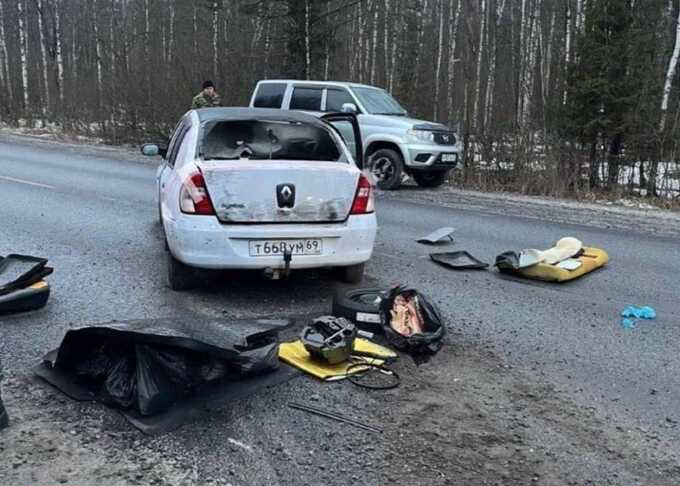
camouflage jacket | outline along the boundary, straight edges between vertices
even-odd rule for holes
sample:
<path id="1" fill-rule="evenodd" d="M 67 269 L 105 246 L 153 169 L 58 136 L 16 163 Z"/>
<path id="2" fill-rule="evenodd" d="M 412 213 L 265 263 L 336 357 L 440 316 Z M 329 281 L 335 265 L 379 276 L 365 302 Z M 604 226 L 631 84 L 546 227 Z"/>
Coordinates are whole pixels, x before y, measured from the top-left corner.
<path id="1" fill-rule="evenodd" d="M 216 92 L 214 96 L 210 97 L 206 96 L 202 91 L 193 98 L 191 108 L 193 109 L 209 107 L 216 107 L 221 106 L 221 98 Z"/>

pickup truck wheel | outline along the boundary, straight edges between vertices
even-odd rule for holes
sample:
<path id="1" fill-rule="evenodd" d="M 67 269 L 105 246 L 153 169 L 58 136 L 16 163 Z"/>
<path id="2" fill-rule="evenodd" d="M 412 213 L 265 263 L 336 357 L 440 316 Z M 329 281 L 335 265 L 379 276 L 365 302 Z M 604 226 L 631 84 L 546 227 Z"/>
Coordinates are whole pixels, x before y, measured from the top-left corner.
<path id="1" fill-rule="evenodd" d="M 197 270 L 184 264 L 175 258 L 169 250 L 168 253 L 168 282 L 171 289 L 177 291 L 189 290 L 195 288 L 198 283 Z"/>
<path id="2" fill-rule="evenodd" d="M 413 178 L 419 186 L 429 188 L 435 188 L 441 186 L 445 181 L 448 174 L 448 170 L 438 170 L 436 171 L 413 171 L 412 176 Z"/>
<path id="3" fill-rule="evenodd" d="M 365 263 L 360 263 L 362 264 L 353 265 L 339 268 L 339 276 L 340 280 L 346 283 L 355 284 L 361 282 L 363 278 L 365 267 Z"/>
<path id="4" fill-rule="evenodd" d="M 398 188 L 401 184 L 402 176 L 404 169 L 404 163 L 401 155 L 396 150 L 384 148 L 374 151 L 368 158 L 368 167 L 370 171 L 376 179 L 378 187 L 383 190 L 393 190 Z"/>

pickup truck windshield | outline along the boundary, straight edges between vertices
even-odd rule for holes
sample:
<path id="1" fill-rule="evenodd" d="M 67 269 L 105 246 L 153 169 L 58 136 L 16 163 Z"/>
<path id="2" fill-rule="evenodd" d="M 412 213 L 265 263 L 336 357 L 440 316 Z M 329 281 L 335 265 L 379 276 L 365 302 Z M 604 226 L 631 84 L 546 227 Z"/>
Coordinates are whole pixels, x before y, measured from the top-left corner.
<path id="1" fill-rule="evenodd" d="M 381 115 L 407 116 L 406 110 L 400 106 L 398 102 L 387 92 L 378 88 L 351 87 L 361 103 L 370 114 Z"/>
<path id="2" fill-rule="evenodd" d="M 272 159 L 347 162 L 345 155 L 327 129 L 309 124 L 297 122 L 257 120 L 238 120 L 236 121 L 220 121 L 208 123 L 204 128 L 200 149 L 200 154 L 204 160 L 229 160 L 250 159 L 265 160 Z"/>

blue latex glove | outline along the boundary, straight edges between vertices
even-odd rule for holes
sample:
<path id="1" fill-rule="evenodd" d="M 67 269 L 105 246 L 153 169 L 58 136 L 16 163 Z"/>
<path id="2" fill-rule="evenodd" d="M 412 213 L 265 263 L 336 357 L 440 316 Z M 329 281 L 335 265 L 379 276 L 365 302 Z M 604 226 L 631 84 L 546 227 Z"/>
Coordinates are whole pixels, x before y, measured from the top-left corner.
<path id="1" fill-rule="evenodd" d="M 622 321 L 622 325 L 624 329 L 631 329 L 636 327 L 636 321 L 633 319 L 628 318 L 624 318 Z"/>
<path id="2" fill-rule="evenodd" d="M 640 307 L 633 306 L 629 306 L 624 309 L 621 316 L 627 318 L 634 317 L 632 318 L 651 319 L 656 319 L 656 313 L 654 309 L 648 306 Z"/>

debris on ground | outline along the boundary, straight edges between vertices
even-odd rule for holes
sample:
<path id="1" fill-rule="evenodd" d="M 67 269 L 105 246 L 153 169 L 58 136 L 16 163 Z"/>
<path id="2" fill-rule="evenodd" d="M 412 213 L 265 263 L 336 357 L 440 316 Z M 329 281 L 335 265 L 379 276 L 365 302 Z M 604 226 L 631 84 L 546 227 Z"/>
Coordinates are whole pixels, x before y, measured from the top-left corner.
<path id="1" fill-rule="evenodd" d="M 339 289 L 333 297 L 332 308 L 332 314 L 337 317 L 343 317 L 354 323 L 359 329 L 370 332 L 377 333 L 383 333 L 382 328 L 380 314 L 380 303 L 385 293 L 384 289 L 376 288 L 362 288 L 350 290 Z"/>
<path id="2" fill-rule="evenodd" d="M 405 287 L 398 286 L 392 288 L 380 304 L 381 321 L 383 325 L 383 329 L 388 342 L 397 349 L 415 355 L 422 355 L 435 354 L 441 348 L 446 331 L 446 327 L 441 312 L 426 296 L 416 290 Z"/>
<path id="3" fill-rule="evenodd" d="M 50 294 L 50 287 L 44 278 L 53 273 L 53 269 L 47 266 L 48 260 L 44 258 L 15 254 L 0 258 L 0 315 L 35 310 L 45 306 Z"/>
<path id="4" fill-rule="evenodd" d="M 238 398 L 289 379 L 291 374 L 285 369 L 279 370 L 278 351 L 279 347 L 278 332 L 288 325 L 288 321 L 233 321 L 205 319 L 199 322 L 174 319 L 147 319 L 84 327 L 67 331 L 59 348 L 47 354 L 42 363 L 34 369 L 35 373 L 73 399 L 97 401 L 120 410 L 130 422 L 144 432 L 154 433 L 175 429 L 197 408 L 209 402 Z"/>
<path id="5" fill-rule="evenodd" d="M 656 318 L 656 311 L 652 307 L 648 306 L 636 307 L 638 306 L 627 306 L 622 312 L 622 326 L 626 329 L 631 329 L 637 326 L 637 319 L 651 320 Z"/>
<path id="6" fill-rule="evenodd" d="M 483 269 L 487 268 L 489 264 L 479 260 L 466 251 L 454 251 L 456 252 L 431 253 L 430 256 L 431 260 L 435 262 L 451 269 L 458 270 Z"/>
<path id="7" fill-rule="evenodd" d="M 443 227 L 427 235 L 416 240 L 418 243 L 432 245 L 454 241 L 452 235 L 455 231 L 455 229 L 450 227 Z"/>
<path id="8" fill-rule="evenodd" d="M 352 355 L 348 360 L 334 364 L 330 364 L 324 361 L 313 358 L 307 350 L 301 340 L 281 344 L 279 350 L 279 358 L 285 363 L 310 375 L 325 381 L 335 381 L 347 378 L 351 366 L 355 363 L 382 364 L 397 359 L 398 355 L 392 350 L 363 338 L 357 337 L 354 341 Z M 355 368 L 351 373 L 358 373 L 363 370 Z"/>
<path id="9" fill-rule="evenodd" d="M 506 251 L 497 256 L 495 265 L 501 273 L 513 274 L 531 279 L 553 282 L 563 282 L 575 279 L 602 267 L 608 263 L 609 257 L 605 251 L 599 248 L 583 246 L 579 240 L 571 237 L 567 237 L 559 240 L 554 247 L 544 251 L 532 249 L 523 250 L 519 252 L 513 251 Z"/>
<path id="10" fill-rule="evenodd" d="M 382 433 L 382 429 L 366 424 L 342 415 L 338 413 L 306 405 L 295 403 L 288 403 L 289 407 L 324 417 L 356 427 L 376 433 Z"/>
<path id="11" fill-rule="evenodd" d="M 6 409 L 3 402 L 2 397 L 2 391 L 0 388 L 0 430 L 9 427 L 9 417 Z M 0 379 L 2 376 L 2 369 L 0 365 Z"/>
<path id="12" fill-rule="evenodd" d="M 323 316 L 314 320 L 311 325 L 306 326 L 301 333 L 301 339 L 305 348 L 313 359 L 333 365 L 349 360 L 353 350 L 355 340 L 357 336 L 357 330 L 355 326 L 346 319 L 329 316 Z"/>
<path id="13" fill-rule="evenodd" d="M 384 365 L 375 363 L 362 363 L 361 362 L 350 365 L 347 371 L 348 377 L 348 381 L 359 387 L 374 390 L 387 390 L 395 388 L 399 386 L 401 380 L 396 371 Z"/>

